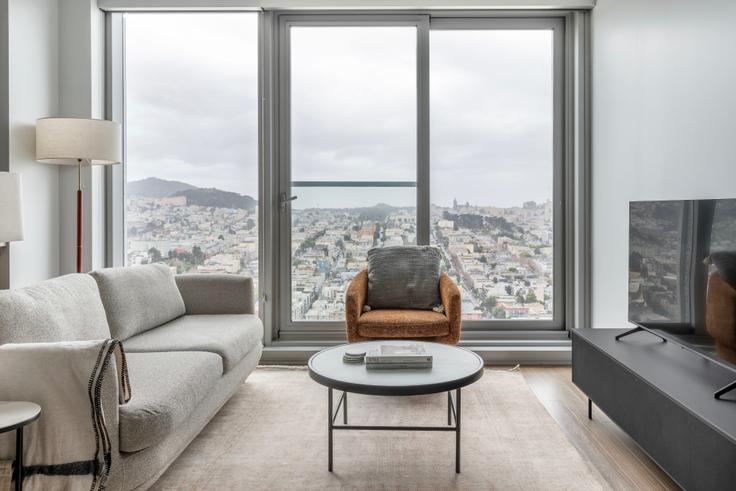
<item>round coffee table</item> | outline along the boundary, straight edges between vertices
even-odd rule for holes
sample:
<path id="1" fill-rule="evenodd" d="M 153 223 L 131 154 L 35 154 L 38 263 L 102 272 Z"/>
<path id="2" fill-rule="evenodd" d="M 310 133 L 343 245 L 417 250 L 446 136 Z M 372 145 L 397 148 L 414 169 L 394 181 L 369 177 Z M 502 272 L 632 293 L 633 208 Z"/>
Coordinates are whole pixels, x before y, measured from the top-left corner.
<path id="1" fill-rule="evenodd" d="M 460 472 L 461 390 L 481 378 L 483 374 L 483 360 L 476 354 L 463 348 L 435 343 L 412 341 L 398 341 L 380 340 L 339 346 L 323 350 L 311 357 L 308 364 L 310 377 L 328 388 L 328 471 L 333 471 L 333 430 L 426 431 L 450 431 L 456 433 L 456 472 Z M 370 426 L 348 425 L 347 392 L 380 396 L 399 396 L 422 395 L 447 392 L 448 404 L 448 417 L 447 426 Z M 368 370 L 364 364 L 352 364 L 343 362 L 343 354 L 347 351 L 369 351 L 385 344 L 421 344 L 433 358 L 433 368 L 382 370 Z M 333 389 L 341 390 L 342 394 L 333 413 Z M 343 424 L 335 424 L 342 407 Z"/>
<path id="2" fill-rule="evenodd" d="M 42 408 L 37 404 L 29 402 L 11 401 L 0 401 L 0 433 L 16 430 L 16 454 L 14 478 L 15 482 L 15 489 L 19 491 L 22 490 L 23 478 L 23 430 L 24 426 L 38 419 Z"/>

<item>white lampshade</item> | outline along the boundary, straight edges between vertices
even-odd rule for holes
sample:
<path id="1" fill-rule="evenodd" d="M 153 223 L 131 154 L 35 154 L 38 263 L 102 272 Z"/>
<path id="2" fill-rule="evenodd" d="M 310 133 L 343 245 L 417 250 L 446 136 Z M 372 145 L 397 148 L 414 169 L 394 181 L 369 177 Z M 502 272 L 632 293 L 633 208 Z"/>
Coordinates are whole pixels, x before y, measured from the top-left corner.
<path id="1" fill-rule="evenodd" d="M 0 172 L 0 244 L 7 242 L 23 240 L 23 225 L 21 205 L 21 179 L 19 174 L 4 172 Z"/>
<path id="2" fill-rule="evenodd" d="M 121 125 L 112 121 L 93 119 L 71 118 L 43 118 L 37 120 L 36 133 L 36 158 L 39 162 L 61 165 L 77 165 L 80 159 L 84 160 L 94 165 L 108 165 L 120 163 L 122 159 L 122 148 Z"/>

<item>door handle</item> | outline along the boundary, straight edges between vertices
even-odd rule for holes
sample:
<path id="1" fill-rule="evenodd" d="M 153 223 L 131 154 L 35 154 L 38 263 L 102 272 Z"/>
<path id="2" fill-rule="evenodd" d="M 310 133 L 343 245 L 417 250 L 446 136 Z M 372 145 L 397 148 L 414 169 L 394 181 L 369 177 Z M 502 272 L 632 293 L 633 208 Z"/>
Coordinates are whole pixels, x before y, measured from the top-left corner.
<path id="1" fill-rule="evenodd" d="M 285 212 L 288 203 L 297 199 L 297 196 L 293 196 L 289 197 L 286 193 L 281 193 L 280 197 L 279 202 L 281 206 L 281 212 Z"/>

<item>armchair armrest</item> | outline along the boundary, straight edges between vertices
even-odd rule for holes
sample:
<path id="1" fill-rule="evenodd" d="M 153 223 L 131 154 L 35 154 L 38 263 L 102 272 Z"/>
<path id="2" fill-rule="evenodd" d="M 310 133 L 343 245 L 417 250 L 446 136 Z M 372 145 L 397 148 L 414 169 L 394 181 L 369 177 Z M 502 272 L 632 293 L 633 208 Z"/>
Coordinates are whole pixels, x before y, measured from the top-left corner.
<path id="1" fill-rule="evenodd" d="M 441 341 L 449 344 L 455 344 L 459 341 L 461 330 L 461 296 L 459 288 L 451 278 L 445 273 L 441 273 L 439 283 L 440 295 L 444 310 L 449 322 L 450 332 L 448 336 L 443 338 Z"/>
<path id="2" fill-rule="evenodd" d="M 186 314 L 251 314 L 255 313 L 254 306 L 253 284 L 252 278 L 240 275 L 228 274 L 194 274 L 175 275 L 175 281 L 184 301 Z"/>
<path id="3" fill-rule="evenodd" d="M 357 274 L 350 283 L 346 292 L 345 304 L 346 326 L 346 330 L 348 342 L 356 342 L 366 339 L 358 334 L 358 320 L 363 311 L 366 300 L 368 285 L 368 273 L 366 268 Z"/>

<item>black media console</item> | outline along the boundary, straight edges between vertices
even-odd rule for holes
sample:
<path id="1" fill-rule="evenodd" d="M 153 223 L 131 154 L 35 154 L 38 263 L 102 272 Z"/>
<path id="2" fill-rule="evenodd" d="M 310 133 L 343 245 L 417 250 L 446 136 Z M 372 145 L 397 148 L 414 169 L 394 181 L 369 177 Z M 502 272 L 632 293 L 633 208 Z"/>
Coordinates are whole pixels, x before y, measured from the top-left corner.
<path id="1" fill-rule="evenodd" d="M 683 488 L 689 490 L 736 490 L 736 394 L 731 393 L 718 400 L 714 399 L 713 392 L 733 380 L 733 373 L 671 342 L 665 342 L 647 332 L 636 333 L 617 341 L 614 337 L 626 331 L 622 329 L 579 329 L 572 332 L 572 366 L 573 382 L 603 411 L 638 443 L 645 452 Z"/>

